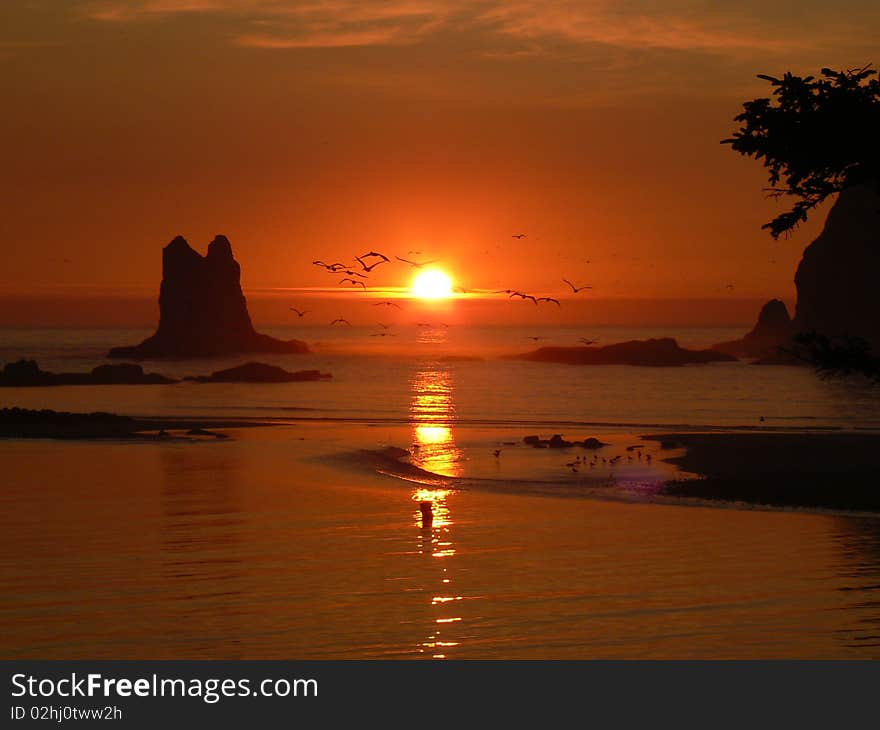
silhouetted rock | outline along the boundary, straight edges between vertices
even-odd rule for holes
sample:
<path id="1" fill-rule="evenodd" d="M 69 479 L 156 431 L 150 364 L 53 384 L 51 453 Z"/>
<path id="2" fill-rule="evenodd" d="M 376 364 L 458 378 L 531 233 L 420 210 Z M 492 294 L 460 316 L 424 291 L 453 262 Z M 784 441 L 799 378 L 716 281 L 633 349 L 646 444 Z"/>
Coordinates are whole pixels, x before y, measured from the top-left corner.
<path id="1" fill-rule="evenodd" d="M 107 355 L 113 358 L 149 359 L 172 357 L 206 357 L 251 352 L 274 353 L 308 353 L 308 346 L 300 340 L 283 341 L 257 332 L 253 329 L 240 283 L 240 268 L 233 255 L 230 243 L 224 236 L 217 236 L 211 243 L 204 257 L 192 249 L 183 237 L 178 236 L 163 249 L 163 276 L 159 295 L 160 319 L 156 333 L 136 346 L 113 348 Z"/>
<path id="2" fill-rule="evenodd" d="M 845 189 L 839 196 L 829 213 L 823 231 L 805 250 L 795 277 L 798 296 L 794 325 L 796 333 L 813 331 L 831 338 L 857 336 L 869 342 L 875 355 L 880 353 L 880 317 L 878 313 L 878 288 L 880 284 L 880 195 L 868 186 Z"/>
<path id="3" fill-rule="evenodd" d="M 680 347 L 674 339 L 669 338 L 628 341 L 600 347 L 557 347 L 543 347 L 534 351 L 515 356 L 516 359 L 545 362 L 585 365 L 620 364 L 646 366 L 673 366 L 731 361 L 736 361 L 735 357 L 713 350 L 691 350 Z"/>
<path id="4" fill-rule="evenodd" d="M 88 373 L 54 373 L 41 370 L 35 360 L 20 360 L 13 363 L 6 364 L 0 374 L 0 386 L 21 387 L 69 385 L 134 385 L 165 384 L 177 382 L 173 379 L 154 373 L 145 373 L 140 365 L 127 363 L 98 366 Z"/>
<path id="5" fill-rule="evenodd" d="M 778 299 L 771 299 L 762 308 L 755 327 L 741 339 L 719 343 L 713 346 L 714 350 L 738 357 L 755 358 L 767 363 L 790 362 L 794 359 L 780 348 L 790 348 L 794 332 L 792 322 L 785 303 Z"/>
<path id="6" fill-rule="evenodd" d="M 549 439 L 542 439 L 536 435 L 530 435 L 523 438 L 523 443 L 530 445 L 534 448 L 569 448 L 574 446 L 578 446 L 589 449 L 598 449 L 608 445 L 608 444 L 593 437 L 588 437 L 581 441 L 567 441 L 560 435 L 556 434 Z"/>
<path id="7" fill-rule="evenodd" d="M 277 366 L 256 362 L 250 362 L 245 364 L 231 368 L 217 371 L 208 376 L 190 376 L 185 379 L 201 383 L 216 382 L 234 382 L 273 383 L 326 380 L 332 377 L 329 373 L 323 373 L 317 370 L 304 370 L 291 372 Z"/>

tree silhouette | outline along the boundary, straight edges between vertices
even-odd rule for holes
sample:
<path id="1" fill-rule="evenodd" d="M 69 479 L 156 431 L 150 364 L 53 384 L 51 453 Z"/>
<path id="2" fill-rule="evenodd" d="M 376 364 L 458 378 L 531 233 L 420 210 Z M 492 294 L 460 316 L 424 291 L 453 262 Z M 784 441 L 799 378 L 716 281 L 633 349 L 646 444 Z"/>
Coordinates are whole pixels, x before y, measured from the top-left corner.
<path id="1" fill-rule="evenodd" d="M 779 198 L 792 196 L 798 199 L 791 208 L 763 226 L 775 238 L 790 232 L 807 219 L 808 213 L 830 195 L 859 184 L 870 184 L 880 189 L 880 81 L 874 77 L 877 72 L 866 66 L 861 68 L 841 71 L 823 68 L 820 78 L 795 76 L 788 71 L 781 79 L 761 74 L 773 87 L 773 98 L 759 98 L 743 103 L 744 111 L 734 119 L 742 124 L 732 137 L 721 141 L 740 154 L 760 160 L 769 171 L 769 196 Z"/>

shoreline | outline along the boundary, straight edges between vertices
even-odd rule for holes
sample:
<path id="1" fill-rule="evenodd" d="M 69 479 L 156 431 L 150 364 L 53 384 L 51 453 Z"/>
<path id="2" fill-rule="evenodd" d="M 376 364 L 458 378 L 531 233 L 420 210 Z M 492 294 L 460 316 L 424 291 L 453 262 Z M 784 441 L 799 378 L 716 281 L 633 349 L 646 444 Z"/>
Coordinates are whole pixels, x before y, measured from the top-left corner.
<path id="1" fill-rule="evenodd" d="M 692 498 L 710 502 L 744 503 L 763 507 L 821 509 L 858 513 L 880 513 L 880 434 L 860 432 L 794 433 L 713 432 L 697 433 L 644 434 L 643 439 L 659 442 L 663 448 L 685 448 L 685 453 L 662 459 L 695 478 L 669 480 L 661 492 L 669 497 Z"/>

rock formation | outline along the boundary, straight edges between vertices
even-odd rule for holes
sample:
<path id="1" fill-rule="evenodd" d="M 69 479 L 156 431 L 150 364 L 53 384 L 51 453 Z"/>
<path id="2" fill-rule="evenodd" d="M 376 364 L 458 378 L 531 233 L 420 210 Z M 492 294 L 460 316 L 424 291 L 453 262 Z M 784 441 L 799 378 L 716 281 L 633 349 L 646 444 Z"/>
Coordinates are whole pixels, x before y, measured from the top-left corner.
<path id="1" fill-rule="evenodd" d="M 216 382 L 278 383 L 325 380 L 333 377 L 328 373 L 324 373 L 317 370 L 303 370 L 291 372 L 279 367 L 267 364 L 255 362 L 251 362 L 228 369 L 217 371 L 208 376 L 188 377 L 184 379 L 203 383 Z"/>
<path id="2" fill-rule="evenodd" d="M 719 343 L 713 349 L 733 356 L 759 359 L 766 362 L 786 361 L 790 359 L 780 348 L 790 344 L 794 332 L 792 322 L 785 303 L 778 299 L 772 299 L 762 307 L 756 326 L 741 339 Z"/>
<path id="3" fill-rule="evenodd" d="M 167 384 L 177 382 L 173 379 L 154 373 L 145 373 L 140 365 L 129 363 L 98 366 L 88 373 L 54 373 L 41 370 L 37 362 L 33 360 L 21 360 L 6 364 L 0 374 L 0 387 L 18 387 L 76 385 L 140 385 Z"/>
<path id="4" fill-rule="evenodd" d="M 681 348 L 673 338 L 657 338 L 659 339 L 635 340 L 598 347 L 589 346 L 571 347 L 543 347 L 530 352 L 515 356 L 515 359 L 585 365 L 618 364 L 650 366 L 673 366 L 731 361 L 737 360 L 734 356 L 712 350 L 692 350 Z"/>
<path id="5" fill-rule="evenodd" d="M 875 355 L 880 354 L 880 255 L 880 195 L 870 187 L 862 186 L 848 189 L 841 193 L 828 215 L 823 231 L 805 250 L 795 277 L 798 296 L 794 325 L 796 332 L 816 331 L 828 337 L 857 336 L 869 341 Z"/>
<path id="6" fill-rule="evenodd" d="M 217 236 L 211 243 L 204 257 L 192 249 L 183 237 L 178 236 L 163 249 L 163 276 L 159 295 L 160 319 L 156 333 L 136 346 L 113 348 L 107 355 L 112 358 L 150 359 L 172 357 L 207 357 L 251 352 L 274 353 L 297 353 L 308 352 L 307 344 L 297 340 L 284 341 L 256 332 L 252 325 L 240 283 L 240 267 L 225 236 Z"/>

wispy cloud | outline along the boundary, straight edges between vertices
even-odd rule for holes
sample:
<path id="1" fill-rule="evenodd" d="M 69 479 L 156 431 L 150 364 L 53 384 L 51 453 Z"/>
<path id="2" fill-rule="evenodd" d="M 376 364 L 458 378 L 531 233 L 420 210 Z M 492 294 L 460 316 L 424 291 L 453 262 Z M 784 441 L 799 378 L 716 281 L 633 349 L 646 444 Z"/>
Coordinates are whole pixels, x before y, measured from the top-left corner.
<path id="1" fill-rule="evenodd" d="M 671 2 L 661 4 L 648 0 L 625 3 L 608 0 L 138 0 L 83 0 L 82 10 L 91 19 L 107 22 L 134 22 L 182 14 L 207 14 L 237 18 L 238 29 L 233 34 L 233 42 L 239 45 L 272 49 L 359 46 L 414 45 L 440 34 L 478 33 L 485 44 L 485 56 L 514 59 L 554 53 L 553 46 L 603 46 L 626 49 L 665 49 L 739 55 L 745 52 L 783 52 L 822 44 L 822 34 L 830 32 L 840 15 L 820 8 L 811 10 L 813 20 L 826 13 L 828 23 L 814 22 L 811 29 L 796 28 L 780 33 L 779 22 L 768 22 L 759 5 L 751 8 Z"/>

